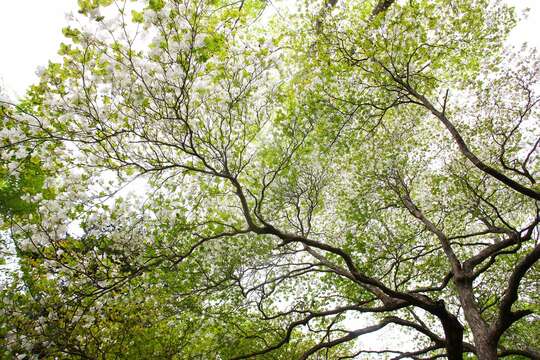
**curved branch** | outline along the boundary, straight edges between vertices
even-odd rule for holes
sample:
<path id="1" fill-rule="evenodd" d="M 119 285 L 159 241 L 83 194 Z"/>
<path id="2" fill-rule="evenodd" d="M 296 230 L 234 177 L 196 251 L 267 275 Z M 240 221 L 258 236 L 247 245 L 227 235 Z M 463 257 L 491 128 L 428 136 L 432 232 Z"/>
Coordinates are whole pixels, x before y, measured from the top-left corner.
<path id="1" fill-rule="evenodd" d="M 402 86 L 413 96 L 419 100 L 419 104 L 422 105 L 440 120 L 450 133 L 454 140 L 457 144 L 462 155 L 466 157 L 475 167 L 506 185 L 515 191 L 536 200 L 540 200 L 540 192 L 534 190 L 519 183 L 503 174 L 494 168 L 485 163 L 472 152 L 459 132 L 452 122 L 447 117 L 445 113 L 438 110 L 435 107 L 424 95 L 420 94 L 407 83 L 401 79 L 391 74 L 392 78 Z"/>
<path id="2" fill-rule="evenodd" d="M 491 330 L 494 337 L 498 340 L 507 329 L 516 321 L 525 316 L 530 314 L 531 312 L 527 310 L 513 312 L 511 309 L 513 304 L 518 298 L 518 289 L 522 280 L 526 273 L 540 258 L 540 243 L 534 247 L 534 249 L 521 259 L 515 267 L 508 281 L 508 284 L 503 297 L 499 306 L 499 313 L 498 318 Z"/>

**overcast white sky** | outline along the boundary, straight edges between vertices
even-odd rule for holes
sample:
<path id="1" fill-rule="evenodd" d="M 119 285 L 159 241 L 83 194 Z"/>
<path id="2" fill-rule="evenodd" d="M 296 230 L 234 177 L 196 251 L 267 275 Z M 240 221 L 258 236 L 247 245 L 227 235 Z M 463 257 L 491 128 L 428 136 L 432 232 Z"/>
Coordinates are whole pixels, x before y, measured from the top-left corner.
<path id="1" fill-rule="evenodd" d="M 55 58 L 58 47 L 63 38 L 61 28 L 66 25 L 65 14 L 71 11 L 77 12 L 77 0 L 18 0 L 12 1 L 0 0 L 0 47 L 2 51 L 0 55 L 0 86 L 6 88 L 8 95 L 15 98 L 24 94 L 26 88 L 37 79 L 35 72 L 38 66 L 47 64 L 48 60 Z M 518 44 L 527 41 L 540 49 L 540 0 L 505 0 L 521 9 L 527 7 L 531 9 L 528 19 L 519 25 L 512 35 L 512 43 Z"/>

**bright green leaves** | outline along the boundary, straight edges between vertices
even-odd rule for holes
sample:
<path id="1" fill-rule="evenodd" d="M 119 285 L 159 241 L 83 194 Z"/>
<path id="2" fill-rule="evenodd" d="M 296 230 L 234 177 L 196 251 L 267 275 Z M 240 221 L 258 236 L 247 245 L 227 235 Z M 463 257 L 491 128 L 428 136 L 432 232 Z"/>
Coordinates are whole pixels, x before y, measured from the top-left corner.
<path id="1" fill-rule="evenodd" d="M 0 144 L 4 149 L 4 154 L 8 154 L 11 156 L 4 156 L 0 162 L 0 217 L 4 220 L 8 219 L 16 221 L 22 217 L 26 218 L 34 212 L 36 208 L 36 203 L 28 199 L 39 194 L 49 198 L 53 195 L 51 190 L 43 190 L 44 182 L 47 176 L 48 172 L 42 168 L 41 160 L 37 154 L 31 150 L 23 143 L 17 143 L 25 133 L 30 131 L 29 127 L 22 126 L 16 123 L 18 116 L 23 116 L 24 112 L 15 110 L 2 106 L 0 109 L 0 114 L 2 121 L 1 131 L 11 133 L 10 138 L 4 139 Z M 24 104 L 18 109 L 21 110 L 25 107 Z"/>
<path id="2" fill-rule="evenodd" d="M 135 10 L 133 10 L 131 11 L 132 17 L 132 21 L 135 23 L 143 23 L 144 19 L 144 16 L 142 12 L 139 12 Z"/>
<path id="3" fill-rule="evenodd" d="M 85 13 L 96 8 L 99 4 L 97 0 L 91 1 L 93 0 L 78 0 L 79 7 L 81 12 L 84 13 Z"/>
<path id="4" fill-rule="evenodd" d="M 165 5 L 164 0 L 149 0 L 148 7 L 149 5 L 149 8 L 155 11 L 157 11 L 161 10 L 164 6 Z"/>
<path id="5" fill-rule="evenodd" d="M 215 33 L 216 34 L 205 37 L 204 42 L 204 47 L 202 47 L 200 52 L 201 54 L 201 61 L 204 62 L 213 56 L 225 55 L 226 53 L 225 44 L 226 46 L 226 39 L 223 34 Z"/>
<path id="6" fill-rule="evenodd" d="M 79 43 L 81 34 L 80 30 L 74 28 L 68 27 L 64 28 L 62 30 L 63 35 L 71 40 L 75 43 Z"/>
<path id="7" fill-rule="evenodd" d="M 39 165 L 31 162 L 26 162 L 20 165 L 19 173 L 18 177 L 10 176 L 6 169 L 0 169 L 0 216 L 26 216 L 32 213 L 36 207 L 34 203 L 23 200 L 22 196 L 33 196 L 42 192 L 42 188 L 45 176 Z"/>
<path id="8" fill-rule="evenodd" d="M 79 5 L 79 11 L 83 14 L 87 14 L 95 10 L 99 7 L 104 7 L 109 6 L 114 3 L 114 0 L 77 0 Z"/>

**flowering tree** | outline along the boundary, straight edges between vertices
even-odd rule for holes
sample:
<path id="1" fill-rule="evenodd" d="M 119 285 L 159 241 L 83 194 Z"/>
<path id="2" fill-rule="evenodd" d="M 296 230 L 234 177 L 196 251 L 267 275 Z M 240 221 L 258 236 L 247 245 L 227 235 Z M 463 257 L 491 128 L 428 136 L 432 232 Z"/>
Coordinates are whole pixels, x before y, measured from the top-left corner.
<path id="1" fill-rule="evenodd" d="M 49 64 L 21 103 L 2 102 L 2 178 L 22 212 L 7 202 L 2 206 L 3 224 L 14 243 L 20 267 L 3 291 L 1 340 L 6 347 L 4 357 L 34 358 L 336 359 L 390 356 L 397 358 L 435 357 L 494 359 L 507 355 L 539 359 L 538 293 L 539 147 L 538 97 L 539 63 L 535 50 L 507 50 L 502 45 L 515 21 L 511 8 L 491 0 L 375 1 L 333 0 L 289 7 L 262 0 L 155 0 L 143 1 L 79 0 L 82 15 L 63 30 L 67 40 L 59 47 L 63 62 Z M 362 340 L 364 334 L 380 332 L 406 338 L 407 347 L 391 340 L 377 347 Z"/>

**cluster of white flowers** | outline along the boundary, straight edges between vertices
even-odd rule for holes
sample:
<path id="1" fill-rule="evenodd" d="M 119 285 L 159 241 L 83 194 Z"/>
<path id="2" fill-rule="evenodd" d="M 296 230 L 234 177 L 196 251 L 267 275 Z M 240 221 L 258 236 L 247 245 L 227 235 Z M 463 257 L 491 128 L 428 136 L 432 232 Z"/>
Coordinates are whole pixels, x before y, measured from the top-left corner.
<path id="1" fill-rule="evenodd" d="M 13 143 L 17 142 L 25 138 L 26 137 L 22 130 L 19 128 L 15 127 L 7 128 L 9 127 L 5 127 L 0 130 L 0 142 L 4 142 Z M 3 153 L 1 158 L 5 159 Z"/>

